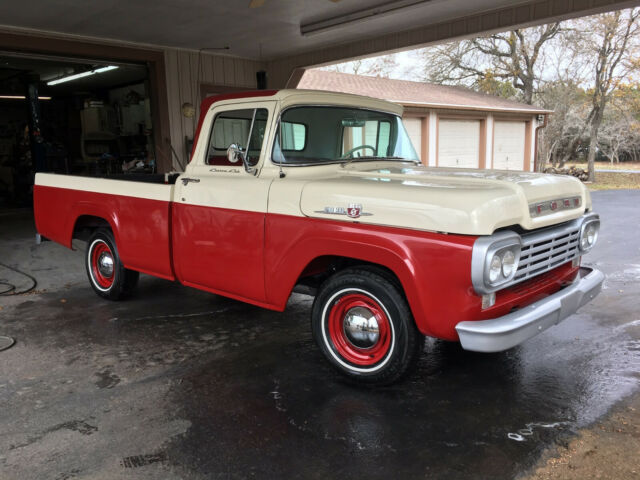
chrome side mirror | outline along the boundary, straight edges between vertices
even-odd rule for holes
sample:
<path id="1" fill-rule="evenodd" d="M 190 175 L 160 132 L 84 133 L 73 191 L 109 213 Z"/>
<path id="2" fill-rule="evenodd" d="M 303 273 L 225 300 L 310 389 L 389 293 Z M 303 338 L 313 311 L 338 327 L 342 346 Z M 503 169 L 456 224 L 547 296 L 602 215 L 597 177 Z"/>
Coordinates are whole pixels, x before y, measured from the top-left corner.
<path id="1" fill-rule="evenodd" d="M 243 159 L 243 157 L 241 149 L 237 144 L 233 143 L 228 147 L 227 152 L 227 157 L 229 162 L 232 163 L 236 163 L 241 160 Z"/>
<path id="2" fill-rule="evenodd" d="M 246 152 L 243 152 L 241 147 L 236 144 L 231 144 L 227 150 L 227 157 L 230 163 L 236 163 L 240 160 L 242 162 L 246 172 L 256 176 L 257 170 L 255 167 L 249 165 L 247 159 Z"/>

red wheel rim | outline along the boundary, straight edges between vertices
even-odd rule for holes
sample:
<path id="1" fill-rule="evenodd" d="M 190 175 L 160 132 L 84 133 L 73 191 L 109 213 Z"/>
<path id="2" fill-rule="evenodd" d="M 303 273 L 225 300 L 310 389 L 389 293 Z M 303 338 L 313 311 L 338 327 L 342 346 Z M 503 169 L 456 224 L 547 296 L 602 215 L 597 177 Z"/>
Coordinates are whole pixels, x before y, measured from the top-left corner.
<path id="1" fill-rule="evenodd" d="M 392 339 L 390 321 L 384 309 L 375 300 L 361 293 L 350 293 L 339 298 L 330 308 L 328 323 L 329 336 L 337 353 L 347 361 L 353 364 L 363 366 L 372 366 L 384 359 L 389 351 Z M 350 311 L 357 308 L 365 309 L 377 323 L 378 333 L 377 339 L 373 345 L 366 348 L 357 347 L 349 338 L 345 330 L 345 320 Z"/>
<path id="2" fill-rule="evenodd" d="M 112 252 L 108 245 L 104 242 L 100 241 L 95 243 L 91 252 L 91 266 L 93 277 L 98 285 L 103 288 L 107 289 L 112 286 L 114 279 L 113 256 Z M 101 269 L 101 263 L 107 256 L 111 261 L 112 268 L 110 274 L 105 272 L 104 268 Z"/>

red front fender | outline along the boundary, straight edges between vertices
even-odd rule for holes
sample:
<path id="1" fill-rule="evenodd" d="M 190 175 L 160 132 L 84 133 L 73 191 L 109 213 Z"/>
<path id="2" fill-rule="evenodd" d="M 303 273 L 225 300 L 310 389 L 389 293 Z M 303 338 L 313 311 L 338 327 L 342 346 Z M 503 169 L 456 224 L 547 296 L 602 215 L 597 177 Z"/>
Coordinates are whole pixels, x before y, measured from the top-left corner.
<path id="1" fill-rule="evenodd" d="M 354 223 L 269 214 L 266 226 L 265 277 L 268 302 L 283 310 L 294 286 L 303 270 L 316 258 L 329 255 L 352 258 L 384 266 L 394 272 L 402 284 L 418 328 L 424 334 L 453 340 L 457 339 L 454 327 L 466 310 L 476 307 L 480 299 L 472 292 L 470 276 L 471 250 L 475 237 L 442 234 L 406 229 L 373 226 Z"/>

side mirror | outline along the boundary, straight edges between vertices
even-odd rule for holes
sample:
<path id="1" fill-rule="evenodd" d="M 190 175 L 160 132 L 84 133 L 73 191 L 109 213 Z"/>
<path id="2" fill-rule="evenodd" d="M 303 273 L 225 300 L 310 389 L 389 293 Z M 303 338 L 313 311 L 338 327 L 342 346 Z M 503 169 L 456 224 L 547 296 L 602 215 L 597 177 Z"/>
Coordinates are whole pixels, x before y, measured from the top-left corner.
<path id="1" fill-rule="evenodd" d="M 227 158 L 230 163 L 237 163 L 238 161 L 242 161 L 246 172 L 256 176 L 258 170 L 254 167 L 249 165 L 247 159 L 246 154 L 242 151 L 241 147 L 236 144 L 231 144 L 227 150 Z"/>
<path id="2" fill-rule="evenodd" d="M 227 157 L 229 162 L 232 163 L 236 163 L 242 159 L 243 159 L 242 152 L 239 146 L 238 145 L 233 143 L 228 147 L 227 152 Z"/>

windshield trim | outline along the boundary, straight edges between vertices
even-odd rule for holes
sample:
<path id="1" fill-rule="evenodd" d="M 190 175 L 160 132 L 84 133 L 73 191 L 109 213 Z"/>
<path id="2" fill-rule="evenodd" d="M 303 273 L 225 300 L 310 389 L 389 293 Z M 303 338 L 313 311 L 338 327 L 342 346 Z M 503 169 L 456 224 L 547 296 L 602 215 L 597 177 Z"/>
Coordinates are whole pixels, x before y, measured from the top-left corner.
<path id="1" fill-rule="evenodd" d="M 354 106 L 350 104 L 332 104 L 300 103 L 288 106 L 280 110 L 276 121 L 270 158 L 271 163 L 280 167 L 300 167 L 326 165 L 342 164 L 346 163 L 346 159 L 338 159 L 334 161 L 321 161 L 306 163 L 295 163 L 279 162 L 274 160 L 274 151 L 281 122 L 282 115 L 291 109 L 302 107 L 325 107 L 348 108 L 378 113 L 382 113 L 398 117 L 402 122 L 402 115 L 395 112 L 385 110 Z M 399 163 L 403 162 L 416 163 L 416 160 L 404 159 L 391 159 L 392 156 L 367 159 L 361 161 L 380 161 L 395 162 Z"/>

